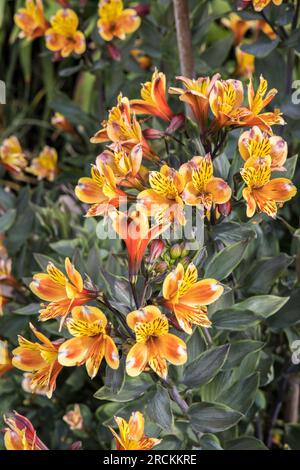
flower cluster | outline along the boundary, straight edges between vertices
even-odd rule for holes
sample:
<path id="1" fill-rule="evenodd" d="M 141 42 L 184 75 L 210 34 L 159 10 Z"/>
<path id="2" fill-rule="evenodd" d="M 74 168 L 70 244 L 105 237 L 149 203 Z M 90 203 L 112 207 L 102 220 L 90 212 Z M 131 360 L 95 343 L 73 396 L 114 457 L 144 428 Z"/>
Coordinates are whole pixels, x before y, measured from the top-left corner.
<path id="1" fill-rule="evenodd" d="M 58 9 L 54 15 L 47 21 L 42 0 L 26 0 L 25 6 L 17 10 L 14 17 L 15 22 L 21 31 L 18 37 L 33 40 L 39 37 L 44 37 L 46 48 L 53 52 L 56 59 L 69 57 L 73 53 L 79 56 L 85 52 L 87 47 L 85 34 L 79 28 L 79 18 L 75 11 L 69 8 L 64 8 Z M 141 23 L 141 19 L 138 13 L 138 9 L 124 8 L 123 0 L 100 0 L 98 12 L 99 18 L 97 23 L 99 34 L 105 41 L 111 41 L 114 37 L 123 40 L 130 34 L 137 30 Z"/>
<path id="2" fill-rule="evenodd" d="M 23 179 L 24 171 L 32 174 L 37 177 L 38 180 L 45 179 L 51 182 L 54 180 L 58 172 L 58 157 L 56 149 L 52 147 L 46 146 L 42 149 L 38 156 L 32 159 L 29 165 L 27 154 L 22 148 L 21 144 L 16 136 L 11 136 L 3 141 L 0 147 L 0 164 L 17 179 Z"/>

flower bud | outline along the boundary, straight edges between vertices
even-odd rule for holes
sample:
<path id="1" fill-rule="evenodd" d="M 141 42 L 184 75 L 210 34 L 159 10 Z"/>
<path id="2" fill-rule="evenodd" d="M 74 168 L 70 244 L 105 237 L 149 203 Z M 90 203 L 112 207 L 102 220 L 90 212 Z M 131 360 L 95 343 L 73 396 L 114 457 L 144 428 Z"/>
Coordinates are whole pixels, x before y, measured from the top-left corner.
<path id="1" fill-rule="evenodd" d="M 139 16 L 142 17 L 147 16 L 150 12 L 150 5 L 146 4 L 139 4 L 134 7 L 133 7 Z"/>
<path id="2" fill-rule="evenodd" d="M 113 44 L 112 43 L 108 43 L 110 44 L 107 44 L 107 50 L 108 54 L 111 58 L 112 60 L 116 61 L 120 61 L 121 59 L 121 53 L 120 49 Z"/>
<path id="3" fill-rule="evenodd" d="M 165 136 L 164 132 L 151 128 L 150 129 L 146 129 L 143 131 L 143 135 L 145 139 L 150 140 L 160 139 Z"/>
<path id="4" fill-rule="evenodd" d="M 217 207 L 220 214 L 226 217 L 227 216 L 229 216 L 231 212 L 231 202 L 229 201 L 227 202 L 222 204 L 218 204 L 218 206 Z"/>
<path id="5" fill-rule="evenodd" d="M 147 258 L 147 262 L 149 263 L 153 263 L 156 259 L 160 257 L 163 252 L 165 248 L 165 243 L 163 240 L 159 239 L 156 239 L 152 241 L 149 254 Z"/>
<path id="6" fill-rule="evenodd" d="M 162 273 L 166 272 L 166 271 L 168 268 L 168 266 L 166 262 L 165 261 L 161 261 L 154 265 L 156 266 L 154 267 L 156 272 L 158 273 Z"/>
<path id="7" fill-rule="evenodd" d="M 181 248 L 180 244 L 176 244 L 172 246 L 170 250 L 170 255 L 171 259 L 176 259 L 180 257 L 181 257 L 182 253 L 182 246 Z"/>
<path id="8" fill-rule="evenodd" d="M 174 116 L 173 117 L 169 125 L 165 131 L 165 133 L 166 135 L 175 133 L 178 129 L 182 127 L 185 121 L 185 117 L 183 113 L 181 113 Z"/>

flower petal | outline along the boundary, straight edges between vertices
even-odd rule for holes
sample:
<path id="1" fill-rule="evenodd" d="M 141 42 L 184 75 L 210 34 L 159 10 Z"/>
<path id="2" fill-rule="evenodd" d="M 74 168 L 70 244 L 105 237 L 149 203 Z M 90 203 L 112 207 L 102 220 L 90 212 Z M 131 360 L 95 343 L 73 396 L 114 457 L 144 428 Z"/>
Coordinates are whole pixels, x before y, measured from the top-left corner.
<path id="1" fill-rule="evenodd" d="M 158 345 L 161 355 L 167 359 L 171 364 L 176 365 L 180 365 L 184 364 L 187 360 L 187 352 L 186 345 L 184 341 L 178 337 L 170 333 L 160 337 L 157 341 Z"/>
<path id="2" fill-rule="evenodd" d="M 136 343 L 130 350 L 127 356 L 126 361 L 126 371 L 129 376 L 134 377 L 138 376 L 145 368 L 148 362 L 148 349 L 146 343 Z"/>

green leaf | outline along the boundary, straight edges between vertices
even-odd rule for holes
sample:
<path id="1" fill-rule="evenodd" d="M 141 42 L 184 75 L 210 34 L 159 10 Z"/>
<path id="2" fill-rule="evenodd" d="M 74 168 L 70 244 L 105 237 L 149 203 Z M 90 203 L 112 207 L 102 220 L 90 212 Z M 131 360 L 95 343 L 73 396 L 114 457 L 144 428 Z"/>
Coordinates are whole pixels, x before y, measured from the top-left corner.
<path id="1" fill-rule="evenodd" d="M 244 311 L 248 310 L 255 313 L 259 317 L 265 319 L 273 315 L 285 305 L 288 301 L 290 297 L 280 297 L 272 295 L 257 295 L 259 296 L 254 296 L 247 299 L 234 305 L 234 310 Z"/>
<path id="2" fill-rule="evenodd" d="M 211 434 L 207 433 L 202 436 L 200 440 L 201 450 L 223 450 L 223 449 L 219 440 L 214 434 Z"/>
<path id="3" fill-rule="evenodd" d="M 192 335 L 188 337 L 187 344 L 187 350 L 188 360 L 187 364 L 191 363 L 193 360 L 197 358 L 200 354 L 206 350 L 206 344 L 202 334 L 201 333 L 200 328 L 196 327 Z"/>
<path id="4" fill-rule="evenodd" d="M 231 308 L 232 309 L 221 310 L 217 312 L 213 315 L 213 326 L 218 329 L 230 330 L 235 331 L 241 331 L 245 329 L 256 325 L 259 323 L 259 319 L 253 312 L 245 310 L 246 311 L 241 311 Z"/>
<path id="5" fill-rule="evenodd" d="M 14 313 L 20 315 L 38 315 L 38 313 L 40 309 L 41 308 L 39 303 L 30 303 L 30 304 L 24 307 L 14 310 Z"/>
<path id="6" fill-rule="evenodd" d="M 218 397 L 218 402 L 225 404 L 242 413 L 245 414 L 252 405 L 255 399 L 256 394 L 259 384 L 259 373 L 255 373 L 235 383 L 221 394 Z"/>
<path id="7" fill-rule="evenodd" d="M 77 247 L 80 246 L 81 241 L 76 239 L 72 239 L 70 240 L 60 240 L 56 242 L 52 243 L 50 243 L 50 247 L 56 252 L 65 257 L 72 257 Z"/>
<path id="8" fill-rule="evenodd" d="M 184 371 L 183 379 L 183 383 L 187 386 L 191 388 L 200 386 L 212 380 L 222 367 L 226 360 L 229 351 L 230 345 L 224 345 L 219 347 L 206 351 L 199 355 L 199 357 L 189 364 L 187 366 Z"/>
<path id="9" fill-rule="evenodd" d="M 241 241 L 247 238 L 252 238 L 256 237 L 256 233 L 254 229 L 250 225 L 246 224 L 241 225 L 235 222 L 226 222 L 214 226 L 212 230 L 214 240 L 219 240 L 227 246 Z"/>
<path id="10" fill-rule="evenodd" d="M 0 218 L 0 233 L 2 233 L 10 229 L 15 221 L 16 217 L 16 210 L 14 209 L 8 209 Z"/>
<path id="11" fill-rule="evenodd" d="M 280 43 L 280 39 L 278 37 L 274 40 L 270 40 L 264 33 L 260 33 L 258 40 L 255 43 L 251 44 L 245 44 L 241 46 L 241 50 L 249 54 L 251 54 L 259 58 L 264 58 L 268 56 L 278 45 Z"/>
<path id="12" fill-rule="evenodd" d="M 122 388 L 124 384 L 125 380 L 125 356 L 123 355 L 120 361 L 120 364 L 118 369 L 112 369 L 107 365 L 106 369 L 105 380 L 105 385 L 112 390 L 113 393 L 118 393 Z"/>
<path id="13" fill-rule="evenodd" d="M 289 424 L 285 426 L 285 438 L 286 442 L 290 447 L 293 450 L 300 450 L 300 424 Z"/>
<path id="14" fill-rule="evenodd" d="M 171 408 L 171 404 L 169 394 L 165 388 L 158 384 L 154 396 L 150 400 L 147 406 L 146 411 L 149 418 L 151 420 L 158 424 L 161 428 L 168 432 L 172 432 L 173 426 L 173 416 Z"/>
<path id="15" fill-rule="evenodd" d="M 258 351 L 262 349 L 264 345 L 264 343 L 260 341 L 248 340 L 238 340 L 240 341 L 235 341 L 230 344 L 230 348 L 228 356 L 226 362 L 223 367 L 225 370 L 234 368 L 240 365 L 242 359 L 246 357 L 250 353 Z"/>
<path id="16" fill-rule="evenodd" d="M 231 48 L 233 43 L 233 38 L 231 34 L 227 38 L 216 41 L 201 54 L 201 60 L 205 62 L 210 68 L 210 69 L 214 69 L 220 66 L 225 60 Z"/>
<path id="17" fill-rule="evenodd" d="M 249 242 L 249 238 L 224 248 L 222 251 L 221 251 L 213 256 L 206 266 L 205 271 L 205 277 L 210 278 L 215 278 L 220 281 L 229 276 L 242 260 L 244 254 Z"/>
<path id="18" fill-rule="evenodd" d="M 100 400 L 107 400 L 117 402 L 128 402 L 133 400 L 143 395 L 150 387 L 153 383 L 149 377 L 149 376 L 144 375 L 136 378 L 126 377 L 125 383 L 121 390 L 117 393 L 113 392 L 109 387 L 105 386 L 101 387 L 94 395 L 94 397 Z"/>
<path id="19" fill-rule="evenodd" d="M 300 303 L 300 290 L 298 287 L 292 294 L 290 298 L 276 314 L 268 320 L 268 325 L 272 328 L 278 329 L 282 328 L 286 328 L 291 325 L 298 324 L 300 321 L 299 307 Z"/>
<path id="20" fill-rule="evenodd" d="M 236 411 L 225 405 L 214 403 L 203 402 L 199 403 L 196 403 L 191 406 L 188 412 L 192 427 L 196 432 L 213 433 L 221 432 L 226 430 L 237 424 L 243 415 Z"/>
<path id="21" fill-rule="evenodd" d="M 226 451 L 227 450 L 268 450 L 268 449 L 263 442 L 251 436 L 243 436 L 245 437 L 241 437 L 227 441 L 226 441 L 224 446 Z"/>

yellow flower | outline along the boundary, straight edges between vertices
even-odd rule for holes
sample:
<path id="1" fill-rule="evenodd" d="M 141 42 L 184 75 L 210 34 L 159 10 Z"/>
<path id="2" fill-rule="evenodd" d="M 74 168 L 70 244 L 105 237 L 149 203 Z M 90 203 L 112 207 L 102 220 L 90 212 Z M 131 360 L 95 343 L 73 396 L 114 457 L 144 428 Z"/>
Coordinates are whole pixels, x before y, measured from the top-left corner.
<path id="1" fill-rule="evenodd" d="M 272 217 L 275 218 L 277 213 L 278 207 L 282 206 L 284 202 L 289 200 L 296 195 L 297 189 L 289 179 L 283 178 L 276 178 L 270 181 L 271 173 L 270 165 L 262 164 L 257 167 L 249 167 L 241 169 L 241 175 L 247 186 L 243 191 L 243 196 L 247 204 L 247 216 L 252 217 L 256 210 L 263 212 Z"/>
<path id="2" fill-rule="evenodd" d="M 4 438 L 4 443 L 6 450 L 18 450 L 16 451 L 25 450 L 49 450 L 46 446 L 40 439 L 37 435 L 36 431 L 29 419 L 22 415 L 16 412 L 12 413 L 8 417 L 4 416 L 4 421 L 7 426 L 4 430 L 5 431 Z"/>
<path id="3" fill-rule="evenodd" d="M 27 164 L 27 162 L 24 151 L 23 151 L 19 141 L 16 136 L 11 136 L 3 141 L 2 145 L 0 147 L 0 162 L 7 170 L 11 172 L 20 174 Z"/>
<path id="4" fill-rule="evenodd" d="M 62 316 L 61 327 L 69 312 L 76 306 L 80 306 L 97 297 L 97 291 L 85 288 L 82 277 L 71 262 L 69 258 L 65 258 L 65 268 L 67 276 L 52 263 L 50 261 L 47 266 L 47 273 L 39 273 L 34 275 L 29 287 L 35 295 L 42 299 L 51 302 L 48 304 L 41 304 L 42 308 L 40 312 L 39 320 L 44 321 Z"/>
<path id="5" fill-rule="evenodd" d="M 193 264 L 189 264 L 185 271 L 183 264 L 179 263 L 174 271 L 168 274 L 165 279 L 163 285 L 163 296 L 164 298 L 163 305 L 175 314 L 177 320 L 179 325 L 187 334 L 192 334 L 192 324 L 208 327 L 212 324 L 207 315 L 207 308 L 206 306 L 216 301 L 222 294 L 224 290 L 223 286 L 215 279 L 204 279 L 197 282 L 198 276 L 197 268 Z"/>
<path id="6" fill-rule="evenodd" d="M 75 193 L 79 200 L 87 204 L 92 204 L 86 215 L 86 217 L 92 217 L 106 214 L 112 207 L 118 207 L 122 198 L 126 198 L 126 193 L 117 187 L 117 181 L 112 169 L 109 166 L 98 160 L 96 165 L 92 165 L 91 178 L 86 177 L 80 178 L 75 189 Z"/>
<path id="7" fill-rule="evenodd" d="M 272 134 L 271 126 L 276 124 L 281 125 L 285 124 L 281 111 L 277 109 L 272 112 L 268 112 L 260 113 L 272 100 L 276 95 L 278 91 L 276 89 L 272 89 L 267 92 L 268 82 L 260 75 L 260 82 L 257 91 L 255 92 L 252 79 L 250 78 L 248 89 L 248 108 L 246 108 L 246 113 L 243 119 L 243 124 L 250 127 L 257 126 L 262 130 Z"/>
<path id="8" fill-rule="evenodd" d="M 181 165 L 180 172 L 184 177 L 187 184 L 182 194 L 182 198 L 187 205 L 203 205 L 208 212 L 210 211 L 214 204 L 223 204 L 229 201 L 231 197 L 231 190 L 229 186 L 222 178 L 213 177 L 213 164 L 209 154 L 204 157 L 198 156 L 194 157 L 188 163 Z"/>
<path id="9" fill-rule="evenodd" d="M 282 4 L 282 0 L 252 0 L 253 8 L 254 6 L 255 11 L 261 11 L 271 3 L 271 1 L 277 6 L 281 5 Z"/>
<path id="10" fill-rule="evenodd" d="M 180 100 L 188 104 L 193 114 L 194 118 L 201 128 L 202 132 L 206 129 L 209 109 L 209 97 L 214 85 L 216 81 L 219 77 L 219 74 L 215 74 L 211 79 L 208 77 L 200 77 L 197 79 L 191 79 L 181 76 L 176 77 L 177 80 L 181 80 L 183 82 L 184 88 L 169 87 L 169 94 L 178 94 Z"/>
<path id="11" fill-rule="evenodd" d="M 149 181 L 151 188 L 143 191 L 138 195 L 138 202 L 146 211 L 149 216 L 154 216 L 159 223 L 163 223 L 176 221 L 181 225 L 185 225 L 184 204 L 181 195 L 184 189 L 185 183 L 184 177 L 180 173 L 164 164 L 159 171 L 151 171 L 149 177 Z"/>
<path id="12" fill-rule="evenodd" d="M 101 310 L 95 307 L 81 306 L 83 307 L 75 307 L 72 311 L 72 318 L 67 320 L 67 327 L 70 334 L 75 337 L 66 341 L 60 346 L 58 356 L 59 363 L 64 366 L 77 366 L 85 364 L 89 377 L 94 378 L 97 374 L 103 358 L 104 357 L 109 366 L 113 369 L 119 368 L 119 357 L 117 348 L 113 340 L 108 333 L 108 326 L 106 317 Z"/>
<path id="13" fill-rule="evenodd" d="M 59 9 L 56 13 L 50 20 L 51 26 L 45 33 L 46 41 L 46 46 L 49 50 L 60 53 L 62 57 L 67 57 L 74 52 L 79 55 L 84 53 L 86 49 L 85 37 L 83 33 L 77 30 L 79 22 L 77 15 L 72 9 Z"/>
<path id="14" fill-rule="evenodd" d="M 120 146 L 120 145 L 129 151 L 139 143 L 142 147 L 144 157 L 150 160 L 158 160 L 159 158 L 151 148 L 143 136 L 141 127 L 135 116 L 132 112 L 128 98 L 124 97 L 120 94 L 118 98 L 118 104 L 110 110 L 107 122 L 103 122 L 103 128 L 98 131 L 91 139 L 91 143 L 101 143 L 109 141 L 114 142 L 111 147 Z"/>
<path id="15" fill-rule="evenodd" d="M 9 353 L 7 341 L 4 341 L 0 340 L 0 377 L 2 376 L 13 367 L 12 364 L 11 354 Z"/>
<path id="16" fill-rule="evenodd" d="M 132 413 L 130 418 L 128 422 L 124 419 L 120 417 L 114 417 L 115 420 L 119 428 L 119 436 L 110 426 L 109 428 L 115 438 L 116 448 L 118 450 L 151 450 L 154 446 L 158 445 L 161 441 L 160 439 L 152 438 L 147 437 L 144 433 L 144 418 L 142 413 L 136 411 Z"/>
<path id="17" fill-rule="evenodd" d="M 44 35 L 49 26 L 49 22 L 45 19 L 44 14 L 43 4 L 42 0 L 26 0 L 26 4 L 25 8 L 19 8 L 14 16 L 15 23 L 21 30 L 19 37 L 31 39 L 31 40 Z"/>
<path id="18" fill-rule="evenodd" d="M 147 114 L 158 117 L 165 121 L 170 122 L 173 116 L 173 113 L 167 102 L 166 97 L 166 75 L 156 69 L 153 74 L 151 81 L 146 82 L 142 85 L 141 94 L 141 99 L 130 100 L 131 110 L 138 114 Z"/>
<path id="19" fill-rule="evenodd" d="M 136 342 L 129 351 L 126 361 L 126 370 L 128 374 L 133 377 L 137 376 L 149 366 L 153 370 L 161 377 L 166 379 L 168 370 L 167 367 L 167 361 L 175 365 L 181 365 L 185 363 L 187 359 L 186 345 L 183 340 L 170 333 L 168 320 L 160 311 L 156 306 L 147 306 L 142 309 L 131 312 L 127 316 L 127 322 L 130 328 L 135 332 Z"/>
<path id="20" fill-rule="evenodd" d="M 239 46 L 235 48 L 236 62 L 236 68 L 235 72 L 237 76 L 242 77 L 249 77 L 254 73 L 255 69 L 255 56 L 242 51 Z"/>
<path id="21" fill-rule="evenodd" d="M 242 106 L 244 97 L 243 83 L 238 80 L 228 79 L 230 80 L 218 80 L 215 82 L 209 97 L 210 106 L 212 112 L 215 117 L 215 122 L 218 127 L 221 127 L 233 125 L 241 125 Z"/>
<path id="22" fill-rule="evenodd" d="M 25 170 L 37 176 L 38 180 L 46 179 L 49 181 L 53 181 L 58 173 L 58 169 L 57 162 L 58 158 L 57 153 L 55 149 L 48 146 L 45 146 L 38 156 L 32 160 L 31 165 Z"/>
<path id="23" fill-rule="evenodd" d="M 245 163 L 244 167 L 256 167 L 264 163 L 271 166 L 271 171 L 285 171 L 284 165 L 286 161 L 288 153 L 288 146 L 286 141 L 282 137 L 273 135 L 271 136 L 263 132 L 256 126 L 248 131 L 243 132 L 240 137 L 238 144 L 240 153 Z"/>
<path id="24" fill-rule="evenodd" d="M 97 23 L 100 36 L 106 41 L 111 41 L 115 37 L 124 40 L 127 34 L 132 33 L 138 29 L 141 23 L 141 19 L 137 14 L 136 10 L 129 8 L 124 10 L 123 1 L 121 0 L 100 0 L 99 7 L 99 19 Z"/>
<path id="25" fill-rule="evenodd" d="M 58 350 L 61 340 L 52 342 L 44 335 L 40 332 L 31 324 L 30 325 L 31 329 L 40 342 L 32 342 L 21 336 L 18 336 L 19 346 L 12 351 L 14 357 L 13 357 L 12 362 L 13 366 L 23 371 L 32 373 L 31 380 L 31 389 L 33 390 L 45 389 L 47 392 L 47 397 L 51 398 L 56 386 L 56 380 L 63 367 L 58 362 Z"/>

